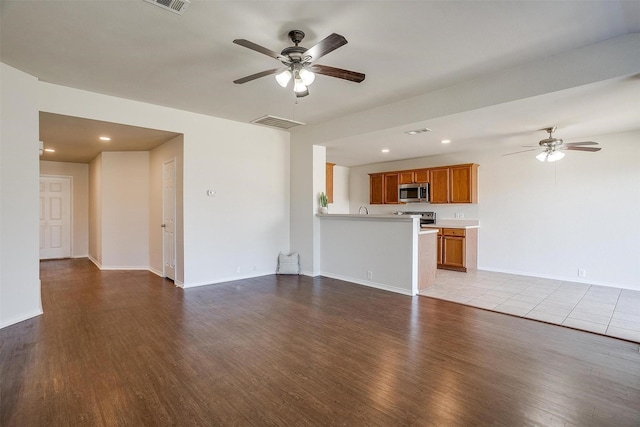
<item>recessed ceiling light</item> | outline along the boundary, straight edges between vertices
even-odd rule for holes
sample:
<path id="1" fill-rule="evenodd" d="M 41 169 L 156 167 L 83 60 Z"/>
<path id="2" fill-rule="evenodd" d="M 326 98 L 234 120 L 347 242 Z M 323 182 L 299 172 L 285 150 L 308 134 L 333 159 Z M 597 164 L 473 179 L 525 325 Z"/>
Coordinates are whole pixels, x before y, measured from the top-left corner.
<path id="1" fill-rule="evenodd" d="M 46 152 L 55 152 L 55 149 L 48 148 L 43 150 Z"/>
<path id="2" fill-rule="evenodd" d="M 410 135 L 414 135 L 427 132 L 431 132 L 431 129 L 426 128 L 423 128 L 419 129 L 407 131 L 405 133 Z"/>
<path id="3" fill-rule="evenodd" d="M 104 141 L 110 141 L 111 139 L 110 137 L 102 136 L 98 138 L 101 140 Z"/>
<path id="4" fill-rule="evenodd" d="M 445 139 L 440 142 L 443 144 L 448 144 L 452 141 L 451 140 Z"/>
<path id="5" fill-rule="evenodd" d="M 384 148 L 386 149 L 382 149 L 381 152 L 384 153 L 389 153 L 390 151 L 391 150 Z"/>

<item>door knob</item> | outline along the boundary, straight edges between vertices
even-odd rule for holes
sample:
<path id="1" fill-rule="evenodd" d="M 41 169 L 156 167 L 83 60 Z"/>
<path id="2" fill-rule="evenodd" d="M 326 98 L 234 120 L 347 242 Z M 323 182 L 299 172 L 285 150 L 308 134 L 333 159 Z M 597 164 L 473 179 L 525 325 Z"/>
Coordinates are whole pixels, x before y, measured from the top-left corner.
<path id="1" fill-rule="evenodd" d="M 162 224 L 161 226 L 162 228 L 166 228 L 166 224 Z"/>

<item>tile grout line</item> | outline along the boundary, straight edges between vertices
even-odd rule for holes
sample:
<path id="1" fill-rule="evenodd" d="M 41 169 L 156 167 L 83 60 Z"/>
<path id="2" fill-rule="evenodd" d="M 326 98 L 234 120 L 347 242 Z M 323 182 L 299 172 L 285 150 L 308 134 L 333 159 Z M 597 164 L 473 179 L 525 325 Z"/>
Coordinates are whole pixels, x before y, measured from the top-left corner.
<path id="1" fill-rule="evenodd" d="M 618 294 L 615 305 L 614 304 L 614 309 L 611 314 L 611 316 L 607 325 L 607 327 L 605 331 L 607 333 L 609 329 L 611 321 L 615 312 L 619 301 L 622 294 L 622 289 Z"/>

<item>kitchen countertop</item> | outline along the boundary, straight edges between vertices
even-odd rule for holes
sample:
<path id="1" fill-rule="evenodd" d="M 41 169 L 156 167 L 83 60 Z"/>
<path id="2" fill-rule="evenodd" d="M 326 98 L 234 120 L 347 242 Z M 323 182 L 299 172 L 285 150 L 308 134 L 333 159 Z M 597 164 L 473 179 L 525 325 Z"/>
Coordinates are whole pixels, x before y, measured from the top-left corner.
<path id="1" fill-rule="evenodd" d="M 447 219 L 443 219 L 441 220 L 436 220 L 436 224 L 431 224 L 423 225 L 422 228 L 457 228 L 464 229 L 479 228 L 479 220 L 469 220 Z"/>

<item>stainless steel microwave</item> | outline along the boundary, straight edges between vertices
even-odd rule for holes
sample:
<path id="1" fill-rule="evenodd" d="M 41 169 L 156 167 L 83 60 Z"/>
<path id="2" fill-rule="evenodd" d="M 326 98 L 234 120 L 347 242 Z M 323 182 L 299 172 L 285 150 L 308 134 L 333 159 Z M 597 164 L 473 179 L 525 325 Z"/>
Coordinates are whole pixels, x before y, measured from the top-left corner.
<path id="1" fill-rule="evenodd" d="M 403 184 L 399 185 L 398 190 L 398 196 L 399 202 L 404 203 L 429 203 L 429 183 L 416 183 L 414 184 Z"/>

